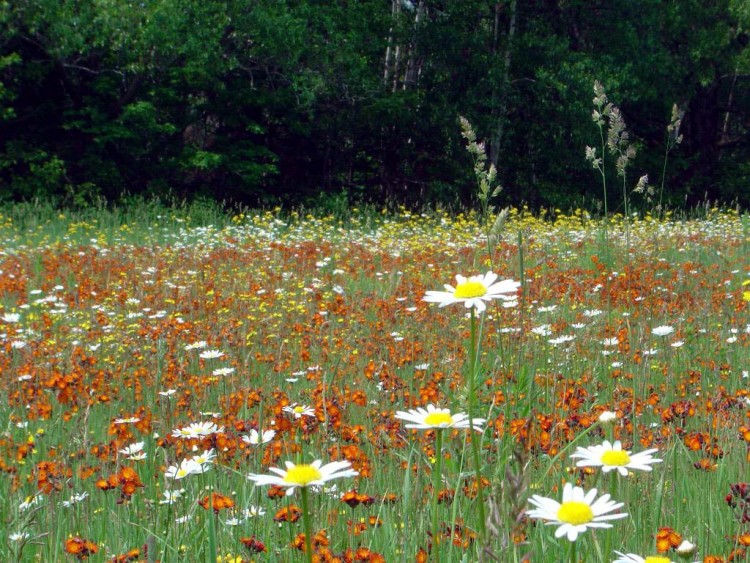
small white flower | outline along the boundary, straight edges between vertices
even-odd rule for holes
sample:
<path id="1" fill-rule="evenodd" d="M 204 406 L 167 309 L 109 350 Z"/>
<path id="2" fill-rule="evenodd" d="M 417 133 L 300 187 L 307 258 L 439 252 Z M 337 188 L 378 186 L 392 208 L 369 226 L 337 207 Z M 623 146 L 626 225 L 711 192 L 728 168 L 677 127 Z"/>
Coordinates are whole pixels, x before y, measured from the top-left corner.
<path id="1" fill-rule="evenodd" d="M 675 329 L 673 327 L 666 325 L 655 327 L 652 330 L 652 335 L 661 337 L 666 336 L 673 333 Z"/>
<path id="2" fill-rule="evenodd" d="M 183 459 L 179 466 L 170 466 L 165 473 L 165 477 L 170 479 L 179 480 L 194 474 L 201 474 L 209 469 L 202 464 L 194 461 L 193 459 Z"/>
<path id="3" fill-rule="evenodd" d="M 268 469 L 276 475 L 248 474 L 248 479 L 254 481 L 256 485 L 274 485 L 288 488 L 287 495 L 292 495 L 296 488 L 324 486 L 326 482 L 339 478 L 358 476 L 358 471 L 351 469 L 350 461 L 337 461 L 322 465 L 322 460 L 316 460 L 310 464 L 301 464 L 297 465 L 289 461 L 285 462 L 286 470 L 275 468 Z"/>
<path id="4" fill-rule="evenodd" d="M 654 556 L 649 556 L 645 558 L 638 555 L 630 553 L 626 554 L 618 551 L 614 552 L 621 557 L 613 561 L 613 563 L 673 563 L 669 558 L 660 555 Z"/>
<path id="5" fill-rule="evenodd" d="M 262 507 L 251 505 L 249 507 L 243 510 L 243 516 L 246 518 L 251 518 L 263 516 L 267 513 Z"/>
<path id="6" fill-rule="evenodd" d="M 113 424 L 127 424 L 140 422 L 141 419 L 138 417 L 132 417 L 128 418 L 121 418 L 114 420 Z"/>
<path id="7" fill-rule="evenodd" d="M 225 353 L 219 350 L 205 350 L 198 355 L 202 359 L 219 359 L 225 356 Z"/>
<path id="8" fill-rule="evenodd" d="M 30 538 L 31 537 L 29 533 L 24 531 L 22 532 L 11 533 L 9 536 L 9 540 L 12 542 L 20 542 Z"/>
<path id="9" fill-rule="evenodd" d="M 187 351 L 194 349 L 200 349 L 204 348 L 208 346 L 208 343 L 205 341 L 201 341 L 186 345 L 184 348 Z"/>
<path id="10" fill-rule="evenodd" d="M 178 524 L 183 524 L 188 522 L 192 519 L 192 515 L 188 513 L 188 515 L 181 517 L 176 518 L 175 521 Z"/>
<path id="11" fill-rule="evenodd" d="M 212 371 L 212 375 L 217 376 L 227 376 L 235 372 L 235 368 L 231 367 L 224 367 L 222 368 L 218 368 Z"/>
<path id="12" fill-rule="evenodd" d="M 183 438 L 187 439 L 194 438 L 198 438 L 218 433 L 222 433 L 225 427 L 217 427 L 215 423 L 208 421 L 207 422 L 193 423 L 186 427 L 173 430 L 172 436 L 176 438 Z"/>
<path id="13" fill-rule="evenodd" d="M 233 517 L 225 520 L 224 523 L 226 526 L 233 527 L 238 526 L 243 523 L 244 520 Z"/>
<path id="14" fill-rule="evenodd" d="M 191 462 L 198 463 L 204 466 L 212 464 L 216 458 L 216 454 L 214 448 L 204 451 L 200 454 L 191 458 Z"/>
<path id="15" fill-rule="evenodd" d="M 430 404 L 425 408 L 418 408 L 414 410 L 396 412 L 395 418 L 403 420 L 411 423 L 405 425 L 406 428 L 423 429 L 466 428 L 472 427 L 475 430 L 481 432 L 486 419 L 476 418 L 470 421 L 468 415 L 463 413 L 451 414 L 449 409 L 436 408 L 434 405 Z"/>
<path id="16" fill-rule="evenodd" d="M 21 317 L 19 313 L 5 313 L 0 318 L 3 322 L 11 324 L 13 323 L 17 323 L 19 322 Z"/>
<path id="17" fill-rule="evenodd" d="M 608 411 L 604 411 L 599 415 L 598 420 L 599 422 L 604 424 L 613 422 L 617 420 L 618 416 L 616 412 Z"/>
<path id="18" fill-rule="evenodd" d="M 137 442 L 124 448 L 119 450 L 119 452 L 126 456 L 129 456 L 141 453 L 144 447 L 144 442 Z"/>
<path id="19" fill-rule="evenodd" d="M 258 445 L 269 442 L 275 437 L 276 431 L 274 430 L 267 430 L 260 433 L 256 429 L 251 429 L 248 436 L 242 436 L 242 441 L 248 444 L 253 445 Z"/>
<path id="20" fill-rule="evenodd" d="M 176 393 L 177 392 L 176 389 L 169 389 L 166 391 L 162 391 L 158 392 L 159 395 L 164 397 L 168 397 Z"/>
<path id="21" fill-rule="evenodd" d="M 688 557 L 694 554 L 697 550 L 697 546 L 689 541 L 684 539 L 681 544 L 675 549 L 676 553 L 681 557 Z"/>
<path id="22" fill-rule="evenodd" d="M 605 494 L 595 500 L 597 493 L 595 488 L 585 493 L 581 487 L 575 487 L 570 483 L 566 483 L 563 490 L 562 504 L 555 500 L 537 495 L 533 495 L 528 501 L 537 508 L 525 512 L 528 517 L 546 520 L 546 525 L 555 525 L 559 526 L 554 535 L 557 539 L 566 536 L 570 542 L 576 541 L 578 535 L 590 528 L 609 528 L 613 526 L 606 521 L 628 517 L 626 513 L 606 514 L 622 507 L 625 503 L 612 501 L 609 494 Z"/>
<path id="23" fill-rule="evenodd" d="M 634 454 L 622 449 L 622 443 L 618 440 L 613 444 L 605 440 L 601 445 L 597 445 L 586 448 L 578 447 L 570 457 L 582 459 L 576 463 L 576 467 L 602 467 L 602 472 L 607 473 L 615 469 L 621 476 L 628 476 L 628 469 L 635 470 L 652 471 L 651 465 L 663 461 L 652 457 L 658 450 L 654 448 Z"/>
<path id="24" fill-rule="evenodd" d="M 315 417 L 315 408 L 305 405 L 300 405 L 294 402 L 293 404 L 283 407 L 282 411 L 290 414 L 296 419 L 303 417 L 301 416 Z"/>
<path id="25" fill-rule="evenodd" d="M 461 275 L 456 275 L 456 286 L 444 285 L 445 291 L 427 291 L 423 300 L 428 302 L 437 303 L 442 307 L 456 303 L 463 303 L 465 307 L 469 309 L 473 308 L 480 313 L 486 310 L 485 301 L 490 301 L 494 299 L 509 300 L 514 300 L 521 283 L 508 279 L 497 282 L 498 275 L 490 271 L 483 275 L 478 275 L 467 278 Z"/>
<path id="26" fill-rule="evenodd" d="M 69 500 L 60 502 L 62 506 L 68 508 L 84 500 L 89 496 L 87 492 L 82 492 L 84 493 L 75 494 L 71 496 Z"/>
<path id="27" fill-rule="evenodd" d="M 166 504 L 170 505 L 175 503 L 179 499 L 183 496 L 184 488 L 179 490 L 167 490 L 163 492 L 163 499 L 159 499 L 159 504 L 163 505 Z"/>

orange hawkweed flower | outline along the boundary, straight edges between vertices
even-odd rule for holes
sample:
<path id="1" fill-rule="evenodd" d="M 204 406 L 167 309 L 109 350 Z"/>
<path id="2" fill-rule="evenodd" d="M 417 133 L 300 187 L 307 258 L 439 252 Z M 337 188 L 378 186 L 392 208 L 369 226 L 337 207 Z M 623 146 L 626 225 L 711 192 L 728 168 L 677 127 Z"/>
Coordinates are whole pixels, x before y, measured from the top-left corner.
<path id="1" fill-rule="evenodd" d="M 230 497 L 216 493 L 211 493 L 210 497 L 207 496 L 197 502 L 205 509 L 209 509 L 209 504 L 217 515 L 221 510 L 232 508 L 236 505 Z"/>
<path id="2" fill-rule="evenodd" d="M 84 559 L 91 555 L 96 554 L 99 550 L 98 546 L 94 543 L 90 541 L 77 536 L 67 538 L 64 543 L 66 552 L 74 556 L 80 560 Z"/>
<path id="3" fill-rule="evenodd" d="M 244 545 L 243 546 L 253 553 L 261 553 L 267 551 L 265 544 L 253 536 L 250 537 L 240 538 L 240 542 Z"/>
<path id="4" fill-rule="evenodd" d="M 669 527 L 660 527 L 656 535 L 656 548 L 659 553 L 664 553 L 672 549 L 676 549 L 682 542 L 682 536 Z"/>

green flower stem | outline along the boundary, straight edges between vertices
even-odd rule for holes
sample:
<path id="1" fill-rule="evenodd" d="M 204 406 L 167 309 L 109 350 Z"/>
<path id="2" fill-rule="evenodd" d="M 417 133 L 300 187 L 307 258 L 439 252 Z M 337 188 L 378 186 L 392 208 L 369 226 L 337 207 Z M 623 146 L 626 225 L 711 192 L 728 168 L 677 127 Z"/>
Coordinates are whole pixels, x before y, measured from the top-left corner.
<path id="1" fill-rule="evenodd" d="M 302 514 L 305 539 L 305 558 L 308 563 L 312 563 L 313 559 L 312 546 L 312 536 L 309 512 L 308 491 L 308 487 L 301 487 L 300 490 L 301 494 Z"/>
<path id="2" fill-rule="evenodd" d="M 432 553 L 434 554 L 433 561 L 440 563 L 440 550 L 438 520 L 438 507 L 439 493 L 442 481 L 442 453 L 443 433 L 443 429 L 435 429 L 435 463 L 433 469 L 433 488 L 432 511 Z"/>
<path id="3" fill-rule="evenodd" d="M 472 426 L 475 415 L 476 388 L 477 370 L 477 337 L 475 308 L 472 306 L 470 314 L 470 353 L 469 355 L 470 363 L 468 405 L 468 414 L 470 423 L 469 432 L 470 443 L 477 485 L 478 517 L 479 521 L 478 526 L 481 541 L 483 546 L 486 537 L 486 529 L 484 499 L 482 484 L 481 462 L 479 448 L 478 438 L 474 435 L 474 431 Z"/>
<path id="4" fill-rule="evenodd" d="M 213 490 L 209 494 L 209 502 L 207 512 L 208 512 L 209 528 L 209 560 L 214 563 L 217 559 L 218 553 L 216 538 L 216 523 L 217 513 L 212 510 L 212 500 Z"/>
<path id="5" fill-rule="evenodd" d="M 577 550 L 577 541 L 573 541 L 569 543 L 571 543 L 570 554 L 570 562 L 573 563 L 578 563 Z"/>

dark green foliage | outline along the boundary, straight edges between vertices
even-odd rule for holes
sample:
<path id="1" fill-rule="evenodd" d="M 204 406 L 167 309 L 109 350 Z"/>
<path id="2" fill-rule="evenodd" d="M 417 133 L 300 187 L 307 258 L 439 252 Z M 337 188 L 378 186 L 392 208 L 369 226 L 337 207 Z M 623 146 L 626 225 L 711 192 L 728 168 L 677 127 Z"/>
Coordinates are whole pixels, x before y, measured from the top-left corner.
<path id="1" fill-rule="evenodd" d="M 498 167 L 502 202 L 564 207 L 601 200 L 600 180 L 584 157 L 585 145 L 599 145 L 598 130 L 591 119 L 594 80 L 600 80 L 621 112 L 639 152 L 630 169 L 634 180 L 648 172 L 653 183 L 661 181 L 672 104 L 686 111 L 682 126 L 684 142 L 670 151 L 663 195 L 668 204 L 695 203 L 706 198 L 750 204 L 750 40 L 750 13 L 744 0 L 665 2 L 661 0 L 536 2 L 500 1 L 371 0 L 322 2 L 309 0 L 0 0 L 0 201 L 44 196 L 75 206 L 124 195 L 206 197 L 255 205 L 282 202 L 351 201 L 464 204 L 475 198 L 474 180 L 457 121 L 464 114 L 487 143 L 487 154 Z M 613 161 L 604 165 L 614 177 Z"/>

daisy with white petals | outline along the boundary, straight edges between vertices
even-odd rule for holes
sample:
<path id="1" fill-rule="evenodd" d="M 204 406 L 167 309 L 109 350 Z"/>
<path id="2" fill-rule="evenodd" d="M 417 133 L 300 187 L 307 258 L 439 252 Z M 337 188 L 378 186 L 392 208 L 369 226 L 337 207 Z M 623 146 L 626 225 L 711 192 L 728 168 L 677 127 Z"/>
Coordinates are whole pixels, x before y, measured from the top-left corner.
<path id="1" fill-rule="evenodd" d="M 514 300 L 521 283 L 508 279 L 496 282 L 498 275 L 490 271 L 483 275 L 478 275 L 467 278 L 461 275 L 456 275 L 456 283 L 455 287 L 445 284 L 445 291 L 427 291 L 423 299 L 428 302 L 437 303 L 442 307 L 456 303 L 463 303 L 466 308 L 474 308 L 481 313 L 486 309 L 485 301 L 489 301 L 493 299 Z"/>
<path id="2" fill-rule="evenodd" d="M 601 467 L 604 473 L 616 470 L 621 476 L 628 476 L 628 470 L 652 471 L 651 465 L 663 461 L 652 456 L 658 449 L 649 449 L 635 454 L 623 449 L 620 440 L 616 441 L 612 444 L 605 440 L 602 444 L 584 448 L 580 447 L 569 457 L 581 459 L 576 463 L 576 467 Z"/>
<path id="3" fill-rule="evenodd" d="M 585 493 L 581 487 L 575 487 L 570 483 L 566 483 L 563 490 L 562 504 L 555 500 L 537 495 L 533 495 L 528 501 L 537 508 L 526 511 L 526 515 L 532 518 L 546 520 L 545 524 L 559 526 L 555 533 L 556 539 L 566 536 L 569 541 L 574 542 L 580 534 L 591 528 L 609 528 L 613 526 L 606 521 L 619 519 L 627 517 L 627 513 L 606 514 L 623 507 L 625 503 L 612 501 L 609 494 L 604 494 L 596 500 L 597 490 L 593 489 Z"/>
<path id="4" fill-rule="evenodd" d="M 643 557 L 635 554 L 626 554 L 616 551 L 614 552 L 621 557 L 613 561 L 613 563 L 674 563 L 669 558 L 660 555 Z"/>
<path id="5" fill-rule="evenodd" d="M 285 462 L 286 469 L 270 468 L 268 469 L 276 475 L 249 474 L 247 479 L 254 481 L 256 485 L 273 485 L 288 488 L 286 495 L 293 495 L 295 488 L 304 488 L 322 486 L 327 482 L 338 478 L 358 476 L 358 471 L 351 469 L 350 461 L 337 461 L 322 465 L 322 460 L 317 460 L 310 464 L 295 464 L 289 461 Z"/>
<path id="6" fill-rule="evenodd" d="M 266 430 L 261 433 L 254 429 L 251 429 L 249 435 L 242 436 L 242 441 L 248 444 L 257 446 L 258 445 L 266 443 L 272 440 L 276 434 L 276 430 Z"/>
<path id="7" fill-rule="evenodd" d="M 438 408 L 431 404 L 425 408 L 418 408 L 414 410 L 396 412 L 395 418 L 409 422 L 411 424 L 405 424 L 406 428 L 423 429 L 469 428 L 470 427 L 477 431 L 482 432 L 482 427 L 486 420 L 481 418 L 475 418 L 470 421 L 469 416 L 464 413 L 451 414 L 449 409 Z"/>

